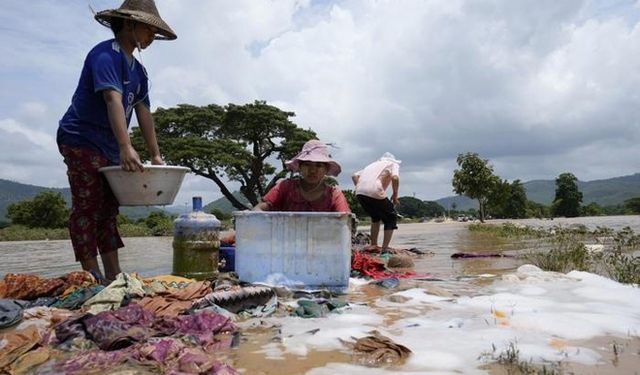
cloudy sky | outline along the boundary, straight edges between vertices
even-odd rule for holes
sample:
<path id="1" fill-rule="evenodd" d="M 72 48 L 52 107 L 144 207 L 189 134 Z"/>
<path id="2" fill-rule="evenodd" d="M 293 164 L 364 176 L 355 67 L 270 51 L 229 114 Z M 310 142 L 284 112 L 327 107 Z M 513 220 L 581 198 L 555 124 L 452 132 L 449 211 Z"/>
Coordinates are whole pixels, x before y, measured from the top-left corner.
<path id="1" fill-rule="evenodd" d="M 153 108 L 186 104 L 244 104 L 258 99 L 296 113 L 294 123 L 315 130 L 322 140 L 338 146 L 331 152 L 343 167 L 340 184 L 351 189 L 350 174 L 389 151 L 401 160 L 401 194 L 431 200 L 452 195 L 451 179 L 457 153 L 476 152 L 491 162 L 497 175 L 509 180 L 553 179 L 563 172 L 571 172 L 584 181 L 640 173 L 640 0 L 421 0 L 322 1 L 318 0 L 156 0 L 160 13 L 178 35 L 176 42 L 157 41 L 141 55 L 152 80 L 151 99 Z M 55 145 L 56 124 L 69 105 L 86 53 L 97 43 L 113 35 L 93 19 L 89 5 L 96 11 L 120 6 L 121 0 L 3 0 L 0 10 L 0 85 L 0 178 L 49 187 L 67 187 L 64 165 Z M 183 204 L 193 195 L 203 195 L 206 202 L 222 196 L 213 182 L 191 176 L 185 182 L 175 204 Z"/>

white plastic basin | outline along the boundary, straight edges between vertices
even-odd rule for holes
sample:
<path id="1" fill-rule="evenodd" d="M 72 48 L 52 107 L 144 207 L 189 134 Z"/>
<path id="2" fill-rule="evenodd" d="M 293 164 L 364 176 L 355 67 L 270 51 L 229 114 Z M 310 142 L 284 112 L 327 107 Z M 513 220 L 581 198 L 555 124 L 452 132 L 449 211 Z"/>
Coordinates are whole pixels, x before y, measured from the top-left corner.
<path id="1" fill-rule="evenodd" d="M 99 169 L 105 176 L 120 205 L 125 206 L 134 206 L 167 205 L 172 204 L 186 174 L 190 169 L 186 167 L 177 166 L 155 165 L 146 165 L 144 171 L 126 172 L 119 166 L 114 166 L 104 167 Z"/>

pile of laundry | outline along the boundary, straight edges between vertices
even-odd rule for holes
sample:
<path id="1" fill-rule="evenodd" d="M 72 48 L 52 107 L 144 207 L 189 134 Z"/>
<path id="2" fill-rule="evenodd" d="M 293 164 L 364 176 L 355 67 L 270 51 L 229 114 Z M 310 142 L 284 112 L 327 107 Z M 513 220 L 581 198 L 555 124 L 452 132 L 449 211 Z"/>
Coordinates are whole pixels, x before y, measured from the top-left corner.
<path id="1" fill-rule="evenodd" d="M 89 272 L 76 271 L 54 278 L 44 278 L 30 274 L 6 274 L 0 282 L 0 373 L 18 374 L 31 373 L 56 373 L 75 374 L 125 372 L 144 373 L 239 374 L 228 362 L 228 349 L 239 345 L 242 327 L 250 327 L 246 320 L 253 318 L 258 320 L 270 316 L 309 318 L 322 318 L 329 314 L 341 313 L 348 310 L 349 304 L 328 291 L 294 291 L 279 287 L 241 282 L 234 273 L 222 273 L 216 280 L 199 281 L 168 275 L 143 278 L 134 273 L 121 273 L 110 285 L 104 286 Z M 420 276 L 413 269 L 413 259 L 425 254 L 415 249 L 392 249 L 383 255 L 376 247 L 354 245 L 352 256 L 352 276 L 371 279 L 383 288 L 396 288 L 400 278 Z M 391 346 L 391 352 L 374 348 L 364 364 L 371 365 L 393 362 L 404 359 L 409 352 L 404 348 Z M 385 338 L 374 335 L 368 339 L 346 347 L 355 353 L 365 351 L 362 342 L 386 343 Z"/>
<path id="2" fill-rule="evenodd" d="M 32 372 L 78 374 L 110 372 L 120 369 L 136 369 L 148 373 L 238 374 L 218 354 L 220 350 L 237 345 L 239 330 L 234 321 L 239 314 L 262 316 L 275 312 L 278 304 L 275 292 L 270 287 L 244 284 L 223 277 L 213 281 L 197 281 L 171 276 L 162 276 L 144 279 L 134 274 L 121 273 L 109 286 L 103 287 L 89 272 L 77 271 L 56 278 L 46 279 L 32 274 L 7 274 L 0 282 L 0 373 L 19 374 Z"/>
<path id="3" fill-rule="evenodd" d="M 351 276 L 354 277 L 378 279 L 388 278 L 392 277 L 397 278 L 420 278 L 427 277 L 428 275 L 416 273 L 414 259 L 426 255 L 433 255 L 433 253 L 423 251 L 416 248 L 405 249 L 397 248 L 389 248 L 383 251 L 381 247 L 367 244 L 363 245 L 352 245 L 351 260 Z"/>

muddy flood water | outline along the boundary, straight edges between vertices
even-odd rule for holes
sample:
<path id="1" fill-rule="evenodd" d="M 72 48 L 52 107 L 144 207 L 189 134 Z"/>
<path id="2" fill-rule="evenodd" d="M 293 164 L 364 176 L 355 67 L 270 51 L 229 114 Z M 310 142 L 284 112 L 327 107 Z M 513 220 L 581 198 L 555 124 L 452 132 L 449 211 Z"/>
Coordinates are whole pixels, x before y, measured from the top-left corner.
<path id="1" fill-rule="evenodd" d="M 509 322 L 496 318 L 501 299 L 506 295 L 518 302 L 518 296 L 509 294 L 514 290 L 500 284 L 503 277 L 515 272 L 524 262 L 519 257 L 452 259 L 451 254 L 458 252 L 502 252 L 517 255 L 540 247 L 536 242 L 519 243 L 470 232 L 467 223 L 447 222 L 437 223 L 401 224 L 394 235 L 392 246 L 396 248 L 416 248 L 429 253 L 415 260 L 415 271 L 428 276 L 419 280 L 403 279 L 396 288 L 387 289 L 352 279 L 349 292 L 343 297 L 352 307 L 333 317 L 312 319 L 295 318 L 266 320 L 261 324 L 242 331 L 240 345 L 220 354 L 233 368 L 247 374 L 508 374 L 506 367 L 479 360 L 483 345 L 489 351 L 496 346 L 506 346 L 515 336 L 522 347 L 522 353 L 557 358 L 543 350 L 557 350 L 561 365 L 559 374 L 640 374 L 640 310 L 624 313 L 629 322 L 627 333 L 613 332 L 593 317 L 584 318 L 600 328 L 587 335 L 566 330 L 567 336 L 560 335 L 563 327 L 555 327 L 546 339 L 551 347 L 541 350 L 534 338 L 544 334 L 543 325 L 571 325 L 572 317 L 585 317 L 591 308 L 586 306 L 583 314 L 563 315 L 558 308 L 558 323 L 552 317 L 537 323 L 518 321 L 514 312 Z M 45 277 L 53 277 L 78 269 L 69 241 L 25 241 L 21 242 L 0 242 L 0 279 L 7 273 L 32 273 Z M 415 358 L 403 366 L 387 368 L 372 368 L 357 364 L 346 348 L 342 348 L 336 336 L 346 340 L 374 329 L 378 330 L 411 349 Z M 168 237 L 154 238 L 123 238 L 126 247 L 119 253 L 123 272 L 137 272 L 143 276 L 170 274 L 172 263 L 172 239 Z M 539 227 L 580 223 L 590 228 L 605 227 L 616 229 L 631 227 L 636 233 L 640 233 L 640 216 L 602 217 L 547 220 L 516 220 L 512 222 Z M 496 319 L 485 319 L 492 331 L 484 330 L 482 321 L 469 306 L 479 306 L 482 296 L 489 296 L 494 302 L 486 313 Z M 522 289 L 527 296 L 559 294 L 547 283 Z M 559 301 L 595 288 L 608 282 L 599 279 L 592 284 L 566 291 L 566 297 L 555 297 Z M 532 311 L 548 308 L 549 300 L 537 306 L 528 299 Z M 415 294 L 421 290 L 426 291 L 430 299 Z M 578 308 L 584 300 L 569 301 Z M 403 300 L 418 301 L 411 305 L 402 305 Z M 451 335 L 441 328 L 443 324 L 449 325 Z M 611 311 L 617 311 L 615 302 L 611 302 Z M 419 327 L 423 331 L 411 331 L 411 327 Z M 637 293 L 632 290 L 623 289 L 624 293 Z M 593 307 L 602 308 L 599 300 Z"/>

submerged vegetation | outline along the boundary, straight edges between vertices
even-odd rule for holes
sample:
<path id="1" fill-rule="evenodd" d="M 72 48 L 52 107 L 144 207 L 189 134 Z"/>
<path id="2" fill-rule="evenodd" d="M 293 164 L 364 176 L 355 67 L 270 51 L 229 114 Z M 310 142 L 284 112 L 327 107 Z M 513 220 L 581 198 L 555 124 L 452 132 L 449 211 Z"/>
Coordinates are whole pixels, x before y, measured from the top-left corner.
<path id="1" fill-rule="evenodd" d="M 590 230 L 584 225 L 576 224 L 566 227 L 556 226 L 549 228 L 536 228 L 510 223 L 505 223 L 501 225 L 481 224 L 472 224 L 468 227 L 471 231 L 490 234 L 500 238 L 519 239 L 536 239 L 535 248 L 522 256 L 524 260 L 545 270 L 565 273 L 574 270 L 591 272 L 605 276 L 622 283 L 640 285 L 640 256 L 634 255 L 634 251 L 640 248 L 640 235 L 636 234 L 629 226 L 617 231 L 610 228 L 598 227 L 594 230 Z"/>
<path id="2" fill-rule="evenodd" d="M 479 359 L 496 363 L 503 366 L 504 371 L 509 375 L 558 375 L 562 374 L 562 366 L 561 362 L 552 363 L 548 365 L 544 364 L 536 364 L 531 361 L 532 360 L 526 361 L 520 358 L 520 351 L 517 346 L 517 342 L 509 342 L 508 346 L 502 351 L 498 351 L 496 346 L 492 343 L 492 350 L 482 353 Z"/>

